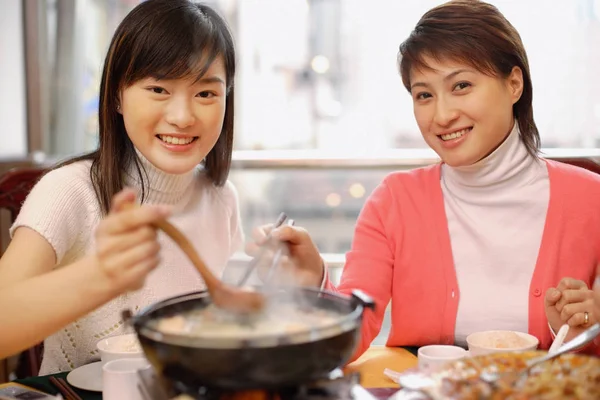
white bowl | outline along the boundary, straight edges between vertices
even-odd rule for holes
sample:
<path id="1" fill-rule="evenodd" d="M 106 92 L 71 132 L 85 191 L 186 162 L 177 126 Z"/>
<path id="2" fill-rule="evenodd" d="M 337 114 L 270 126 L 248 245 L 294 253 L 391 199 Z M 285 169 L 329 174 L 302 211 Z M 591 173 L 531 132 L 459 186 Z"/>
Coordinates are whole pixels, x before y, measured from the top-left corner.
<path id="1" fill-rule="evenodd" d="M 493 331 L 485 331 L 473 333 L 466 337 L 470 356 L 474 356 L 502 352 L 515 352 L 536 350 L 539 344 L 539 340 L 534 336 L 527 333 L 512 331 L 506 331 L 497 330 Z"/>
<path id="2" fill-rule="evenodd" d="M 127 358 L 137 358 L 144 357 L 144 354 L 136 334 L 123 334 L 125 335 L 112 336 L 99 341 L 96 346 L 99 351 L 103 367 L 108 361 Z"/>

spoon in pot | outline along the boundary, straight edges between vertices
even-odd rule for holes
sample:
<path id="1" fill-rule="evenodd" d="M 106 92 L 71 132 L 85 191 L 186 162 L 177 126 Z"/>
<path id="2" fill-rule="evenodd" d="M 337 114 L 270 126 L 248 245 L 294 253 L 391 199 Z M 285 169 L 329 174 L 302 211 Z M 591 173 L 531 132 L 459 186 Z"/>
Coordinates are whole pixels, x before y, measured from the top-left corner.
<path id="1" fill-rule="evenodd" d="M 208 291 L 215 306 L 224 310 L 232 312 L 236 314 L 247 314 L 256 313 L 262 310 L 265 304 L 265 299 L 263 295 L 259 293 L 246 290 L 228 285 L 216 278 L 200 257 L 191 243 L 183 233 L 177 228 L 166 220 L 160 220 L 152 224 L 156 229 L 160 229 L 172 239 L 181 249 L 191 261 L 202 277 L 205 282 Z M 130 209 L 138 206 L 132 203 L 126 207 Z"/>

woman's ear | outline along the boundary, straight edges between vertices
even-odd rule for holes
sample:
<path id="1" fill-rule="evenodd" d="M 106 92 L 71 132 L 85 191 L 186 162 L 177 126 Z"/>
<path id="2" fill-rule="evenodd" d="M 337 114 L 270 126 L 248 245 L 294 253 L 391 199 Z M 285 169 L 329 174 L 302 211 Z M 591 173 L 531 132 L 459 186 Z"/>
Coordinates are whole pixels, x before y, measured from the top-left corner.
<path id="1" fill-rule="evenodd" d="M 520 98 L 523 92 L 523 85 L 524 87 L 523 78 L 523 74 L 521 68 L 517 66 L 514 66 L 511 72 L 506 80 L 509 92 L 512 98 L 512 103 L 515 104 Z"/>
<path id="2" fill-rule="evenodd" d="M 116 104 L 116 111 L 120 114 L 122 114 L 122 110 L 121 106 L 122 102 L 122 94 L 123 93 L 119 92 L 118 97 Z"/>

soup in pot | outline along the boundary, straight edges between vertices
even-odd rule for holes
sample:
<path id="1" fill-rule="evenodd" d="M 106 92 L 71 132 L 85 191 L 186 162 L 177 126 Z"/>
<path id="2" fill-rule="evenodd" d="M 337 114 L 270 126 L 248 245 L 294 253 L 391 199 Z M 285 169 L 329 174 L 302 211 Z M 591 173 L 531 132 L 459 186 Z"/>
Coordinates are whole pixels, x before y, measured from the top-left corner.
<path id="1" fill-rule="evenodd" d="M 268 335 L 286 335 L 334 326 L 342 316 L 335 311 L 315 308 L 300 308 L 294 304 L 271 305 L 264 313 L 250 319 L 241 319 L 237 316 L 228 314 L 212 305 L 201 309 L 195 309 L 173 316 L 156 319 L 154 328 L 163 333 L 203 338 L 221 338 L 248 339 Z"/>

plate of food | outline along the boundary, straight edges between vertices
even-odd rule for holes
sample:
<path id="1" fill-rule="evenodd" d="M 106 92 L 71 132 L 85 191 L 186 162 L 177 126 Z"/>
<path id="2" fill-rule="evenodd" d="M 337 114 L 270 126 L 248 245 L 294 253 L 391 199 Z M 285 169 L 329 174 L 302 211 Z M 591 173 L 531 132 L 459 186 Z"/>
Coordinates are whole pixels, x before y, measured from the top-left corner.
<path id="1" fill-rule="evenodd" d="M 458 360 L 438 369 L 426 371 L 409 371 L 399 376 L 421 385 L 422 392 L 402 388 L 392 398 L 393 400 L 440 399 L 486 399 L 495 400 L 500 399 L 513 400 L 534 399 L 547 400 L 570 399 L 576 400 L 591 399 L 600 399 L 600 358 L 577 354 L 566 354 L 558 358 L 533 367 L 527 376 L 510 384 L 491 385 L 480 379 L 481 372 L 509 373 L 525 369 L 527 360 L 542 356 L 545 352 L 537 351 L 496 353 Z"/>

